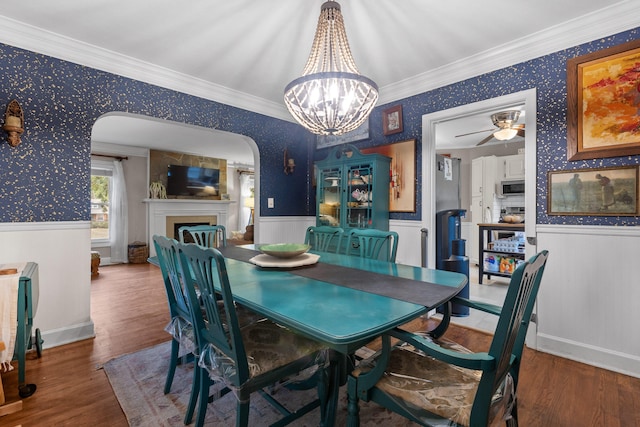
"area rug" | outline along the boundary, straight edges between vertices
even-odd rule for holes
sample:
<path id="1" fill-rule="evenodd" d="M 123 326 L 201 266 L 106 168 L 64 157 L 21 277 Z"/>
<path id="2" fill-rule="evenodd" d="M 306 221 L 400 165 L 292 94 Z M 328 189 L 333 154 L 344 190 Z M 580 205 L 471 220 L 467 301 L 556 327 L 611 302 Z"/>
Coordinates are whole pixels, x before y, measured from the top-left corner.
<path id="1" fill-rule="evenodd" d="M 182 365 L 177 368 L 170 394 L 164 395 L 163 390 L 170 356 L 170 342 L 162 344 L 110 360 L 103 367 L 130 426 L 143 427 L 161 427 L 184 426 L 183 420 L 190 394 L 193 369 L 192 364 Z M 208 405 L 205 426 L 235 426 L 236 397 L 230 393 Z M 414 424 L 374 404 L 360 401 L 361 426 L 409 426 Z M 251 399 L 249 426 L 266 426 L 278 420 L 282 416 L 258 393 L 253 393 Z M 315 398 L 315 390 L 303 391 L 292 391 L 282 388 L 275 392 L 275 397 L 291 410 L 298 408 Z M 341 387 L 336 426 L 346 426 L 347 404 L 345 387 Z M 316 409 L 290 425 L 298 427 L 306 427 L 317 426 L 320 421 L 319 409 Z"/>

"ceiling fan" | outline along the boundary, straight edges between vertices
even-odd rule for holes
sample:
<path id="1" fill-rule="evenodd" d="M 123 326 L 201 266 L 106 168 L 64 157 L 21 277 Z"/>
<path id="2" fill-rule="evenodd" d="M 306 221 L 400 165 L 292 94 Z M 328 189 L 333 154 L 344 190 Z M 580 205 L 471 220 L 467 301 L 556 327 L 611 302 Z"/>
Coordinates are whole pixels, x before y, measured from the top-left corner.
<path id="1" fill-rule="evenodd" d="M 520 111 L 516 110 L 508 110 L 495 113 L 491 115 L 491 120 L 498 130 L 490 129 L 458 135 L 456 137 L 466 136 L 478 133 L 493 131 L 492 134 L 480 141 L 476 146 L 480 146 L 488 142 L 494 138 L 503 141 L 509 140 L 517 136 L 524 137 L 524 124 L 516 124 L 520 114 Z"/>

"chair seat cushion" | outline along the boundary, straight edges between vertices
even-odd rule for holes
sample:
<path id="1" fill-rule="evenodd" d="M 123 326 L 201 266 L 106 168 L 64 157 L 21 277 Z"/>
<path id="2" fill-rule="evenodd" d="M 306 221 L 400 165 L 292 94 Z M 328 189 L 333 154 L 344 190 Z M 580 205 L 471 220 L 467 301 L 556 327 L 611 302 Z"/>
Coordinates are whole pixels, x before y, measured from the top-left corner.
<path id="1" fill-rule="evenodd" d="M 268 320 L 262 320 L 244 327 L 241 330 L 249 367 L 250 377 L 253 378 L 298 360 L 312 355 L 323 348 L 320 343 L 310 340 Z M 217 380 L 221 379 L 229 385 L 237 387 L 242 384 L 234 384 L 236 372 L 234 361 L 219 352 L 214 345 L 210 344 L 201 352 L 199 364 L 209 372 L 210 377 Z M 309 365 L 325 363 L 320 355 L 318 360 L 314 360 Z"/>
<path id="2" fill-rule="evenodd" d="M 448 364 L 426 355 L 408 344 L 403 344 L 392 351 L 385 373 L 375 386 L 388 395 L 393 396 L 396 402 L 420 419 L 428 423 L 439 419 L 429 415 L 434 414 L 445 419 L 455 421 L 455 425 L 468 426 L 470 421 L 471 410 L 481 377 L 481 372 Z M 472 353 L 468 349 L 452 341 L 441 339 L 436 342 L 442 347 L 463 353 Z M 489 425 L 496 414 L 505 408 L 497 405 L 504 400 L 501 393 L 494 396 Z M 369 370 L 366 366 L 371 364 L 365 361 L 362 368 L 356 369 L 354 376 Z"/>

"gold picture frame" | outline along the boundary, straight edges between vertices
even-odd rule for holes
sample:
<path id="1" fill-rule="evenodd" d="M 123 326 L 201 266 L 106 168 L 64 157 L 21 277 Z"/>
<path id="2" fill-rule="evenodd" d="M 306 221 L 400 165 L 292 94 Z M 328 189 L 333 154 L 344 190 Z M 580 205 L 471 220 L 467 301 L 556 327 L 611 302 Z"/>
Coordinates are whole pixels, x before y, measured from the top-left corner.
<path id="1" fill-rule="evenodd" d="M 385 136 L 393 134 L 403 132 L 402 108 L 401 104 L 393 107 L 383 110 L 382 114 L 383 116 L 383 133 Z"/>
<path id="2" fill-rule="evenodd" d="M 637 95 L 638 90 L 637 69 L 640 58 L 640 39 L 567 60 L 567 157 L 569 161 L 609 157 L 616 157 L 640 154 L 640 117 L 637 112 L 640 107 Z"/>
<path id="3" fill-rule="evenodd" d="M 603 216 L 638 216 L 638 165 L 627 166 L 553 171 L 548 172 L 547 211 L 548 215 Z"/>
<path id="4" fill-rule="evenodd" d="M 390 169 L 389 208 L 389 212 L 416 212 L 416 140 L 412 139 L 404 141 L 368 148 L 360 149 L 360 152 L 364 154 L 376 153 L 384 155 L 391 158 Z"/>

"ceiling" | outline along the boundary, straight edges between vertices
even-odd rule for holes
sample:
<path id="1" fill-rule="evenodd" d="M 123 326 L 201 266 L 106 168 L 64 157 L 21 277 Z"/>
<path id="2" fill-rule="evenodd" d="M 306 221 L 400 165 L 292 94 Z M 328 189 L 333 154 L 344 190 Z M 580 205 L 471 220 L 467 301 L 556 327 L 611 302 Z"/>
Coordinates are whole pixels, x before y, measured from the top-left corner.
<path id="1" fill-rule="evenodd" d="M 0 41 L 30 50 L 287 120 L 293 120 L 284 107 L 283 90 L 287 83 L 299 76 L 310 52 L 322 0 L 236 1 L 208 0 L 181 2 L 165 0 L 94 0 L 83 2 L 72 0 L 30 0 L 5 2 L 0 10 Z M 351 50 L 361 73 L 375 81 L 380 88 L 380 105 L 581 43 L 637 26 L 635 0 L 618 1 L 596 0 L 479 1 L 371 0 L 340 0 Z M 490 116 L 485 123 L 458 124 L 458 134 L 492 128 Z"/>

